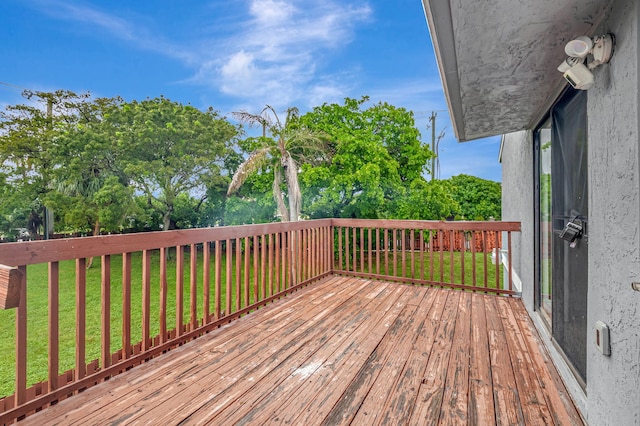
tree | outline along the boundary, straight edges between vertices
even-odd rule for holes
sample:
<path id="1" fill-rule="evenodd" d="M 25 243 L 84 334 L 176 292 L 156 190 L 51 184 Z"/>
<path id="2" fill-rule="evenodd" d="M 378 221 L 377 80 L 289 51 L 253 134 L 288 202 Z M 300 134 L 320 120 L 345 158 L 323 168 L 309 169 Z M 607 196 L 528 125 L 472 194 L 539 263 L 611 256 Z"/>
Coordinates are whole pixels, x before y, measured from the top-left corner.
<path id="1" fill-rule="evenodd" d="M 123 168 L 122 156 L 104 119 L 112 109 L 117 108 L 122 101 L 118 98 L 99 98 L 90 102 L 86 101 L 77 105 L 78 120 L 75 124 L 58 135 L 48 151 L 48 156 L 56 166 L 51 173 L 50 190 L 45 198 L 45 204 L 54 210 L 63 225 L 75 231 L 87 230 L 98 236 L 102 231 L 111 232 L 120 231 L 126 217 L 134 213 L 133 192 Z"/>
<path id="2" fill-rule="evenodd" d="M 452 198 L 459 204 L 458 217 L 467 220 L 487 220 L 491 218 L 498 220 L 501 218 L 501 183 L 492 181 L 468 175 L 462 174 L 453 177 L 448 180 L 452 186 Z"/>
<path id="3" fill-rule="evenodd" d="M 282 221 L 298 221 L 300 217 L 302 200 L 298 177 L 299 166 L 306 163 L 315 164 L 324 160 L 327 152 L 323 133 L 319 131 L 313 131 L 304 126 L 300 125 L 298 108 L 288 108 L 285 123 L 281 122 L 276 112 L 271 106 L 267 105 L 259 114 L 251 114 L 247 112 L 240 112 L 234 113 L 235 117 L 251 126 L 256 125 L 262 126 L 263 132 L 263 137 L 247 139 L 247 145 L 250 149 L 250 153 L 247 158 L 238 168 L 232 179 L 228 189 L 228 195 L 232 194 L 240 188 L 248 177 L 261 170 L 269 170 L 273 174 L 272 193 Z M 282 190 L 283 176 L 286 187 L 286 197 Z M 272 137 L 266 137 L 267 131 Z M 285 197 L 288 201 L 288 209 L 285 201 Z"/>
<path id="4" fill-rule="evenodd" d="M 162 216 L 163 230 L 169 230 L 171 226 L 171 217 L 180 194 L 190 194 L 195 196 L 204 197 L 209 183 L 220 175 L 220 164 L 233 140 L 239 135 L 239 129 L 222 117 L 212 108 L 202 111 L 192 106 L 173 102 L 166 98 L 160 97 L 139 102 L 135 101 L 124 103 L 113 109 L 105 118 L 112 131 L 118 147 L 125 160 L 124 170 L 134 188 L 144 194 L 149 199 L 149 205 L 157 206 Z"/>
<path id="5" fill-rule="evenodd" d="M 359 100 L 347 98 L 343 104 L 324 104 L 301 117 L 301 122 L 309 128 L 323 131 L 329 135 L 333 156 L 330 164 L 303 168 L 302 179 L 305 195 L 305 212 L 312 217 L 395 218 L 399 199 L 405 195 L 414 181 L 424 181 L 423 174 L 426 170 L 428 160 L 432 154 L 428 147 L 421 144 L 412 113 L 403 108 L 398 108 L 386 103 L 380 103 L 366 109 L 362 109 L 368 98 L 364 97 Z"/>
<path id="6" fill-rule="evenodd" d="M 31 210 L 29 200 L 20 194 L 20 188 L 7 182 L 7 177 L 5 173 L 0 173 L 0 241 L 14 241 L 19 238 L 26 228 L 28 214 Z"/>
<path id="7" fill-rule="evenodd" d="M 405 195 L 399 198 L 397 207 L 394 218 L 398 219 L 419 220 L 444 220 L 454 215 L 459 210 L 459 206 L 453 197 L 451 184 L 447 181 L 435 180 L 428 182 L 425 180 L 415 179 L 406 192 Z"/>
<path id="8" fill-rule="evenodd" d="M 34 238 L 44 221 L 44 199 L 50 188 L 53 171 L 61 166 L 51 158 L 51 149 L 60 135 L 74 126 L 80 118 L 77 110 L 89 97 L 88 93 L 79 95 L 67 90 L 59 90 L 54 92 L 36 92 L 26 91 L 22 94 L 31 104 L 8 105 L 0 114 L 0 171 L 5 173 L 7 182 L 16 187 L 21 197 L 30 201 L 19 208 L 26 208 L 30 210 L 19 214 L 25 218 L 24 226 L 28 228 Z"/>

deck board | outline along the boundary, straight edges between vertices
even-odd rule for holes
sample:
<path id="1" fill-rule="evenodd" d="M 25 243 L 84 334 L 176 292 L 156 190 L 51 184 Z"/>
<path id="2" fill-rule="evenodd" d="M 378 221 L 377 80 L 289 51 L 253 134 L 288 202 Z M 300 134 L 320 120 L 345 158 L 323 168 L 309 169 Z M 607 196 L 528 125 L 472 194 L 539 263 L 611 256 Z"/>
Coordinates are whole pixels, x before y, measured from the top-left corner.
<path id="1" fill-rule="evenodd" d="M 486 361 L 490 359 L 489 352 L 489 346 L 487 336 L 487 324 L 484 297 L 473 297 L 472 304 L 471 337 L 469 382 L 469 403 L 468 408 L 469 424 L 477 425 L 490 424 L 494 421 L 495 417 L 494 399 L 491 372 L 491 363 Z"/>
<path id="2" fill-rule="evenodd" d="M 576 424 L 582 423 L 520 300 L 512 298 L 343 277 L 335 275 L 273 303 L 133 369 L 24 419 L 23 424 L 292 424 L 360 424 L 364 425 L 429 424 Z"/>

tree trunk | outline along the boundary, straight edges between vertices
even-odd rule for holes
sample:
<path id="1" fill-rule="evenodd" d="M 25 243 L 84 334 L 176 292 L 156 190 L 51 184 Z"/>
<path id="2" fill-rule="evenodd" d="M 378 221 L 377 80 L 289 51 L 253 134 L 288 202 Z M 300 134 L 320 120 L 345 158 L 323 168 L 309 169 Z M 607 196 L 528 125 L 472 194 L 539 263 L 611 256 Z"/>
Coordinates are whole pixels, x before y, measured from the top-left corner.
<path id="1" fill-rule="evenodd" d="M 272 188 L 274 200 L 277 202 L 278 210 L 281 216 L 281 222 L 290 221 L 290 215 L 283 198 L 282 193 L 280 186 L 282 182 L 282 178 L 280 170 L 276 165 L 274 169 L 274 179 Z"/>
<path id="2" fill-rule="evenodd" d="M 100 235 L 100 223 L 97 219 L 94 225 L 93 236 L 97 236 Z M 92 258 L 89 258 L 86 265 L 86 269 L 87 269 L 91 268 L 94 258 L 95 257 L 90 257 Z"/>
<path id="3" fill-rule="evenodd" d="M 287 188 L 289 201 L 289 205 L 290 221 L 299 221 L 301 210 L 301 193 L 298 180 L 298 176 L 297 165 L 294 159 L 287 153 L 285 171 L 285 179 L 287 184 Z"/>
<path id="4" fill-rule="evenodd" d="M 163 217 L 163 231 L 167 231 L 170 230 L 171 221 L 170 220 L 172 209 L 169 208 L 164 212 Z"/>

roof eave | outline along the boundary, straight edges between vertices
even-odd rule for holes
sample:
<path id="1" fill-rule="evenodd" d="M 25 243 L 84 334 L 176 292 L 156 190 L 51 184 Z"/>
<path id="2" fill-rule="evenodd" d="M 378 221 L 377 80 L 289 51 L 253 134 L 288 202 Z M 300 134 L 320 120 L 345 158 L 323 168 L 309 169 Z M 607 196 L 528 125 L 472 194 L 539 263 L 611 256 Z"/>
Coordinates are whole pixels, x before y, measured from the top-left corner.
<path id="1" fill-rule="evenodd" d="M 454 40 L 454 34 L 449 1 L 443 1 L 422 0 L 423 7 L 427 21 L 443 87 L 456 138 L 460 141 L 466 141 L 463 120 L 463 114 L 460 84 L 458 73 L 458 65 Z"/>

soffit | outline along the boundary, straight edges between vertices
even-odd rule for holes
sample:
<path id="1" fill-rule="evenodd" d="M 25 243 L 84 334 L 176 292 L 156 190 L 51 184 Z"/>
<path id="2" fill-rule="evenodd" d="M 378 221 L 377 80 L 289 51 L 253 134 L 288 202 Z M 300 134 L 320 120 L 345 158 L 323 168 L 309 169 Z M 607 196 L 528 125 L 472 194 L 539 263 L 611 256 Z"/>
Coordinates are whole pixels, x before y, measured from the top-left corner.
<path id="1" fill-rule="evenodd" d="M 422 0 L 457 138 L 464 141 L 530 128 L 548 106 L 550 100 L 566 83 L 557 67 L 565 57 L 564 46 L 569 40 L 581 35 L 591 35 L 601 19 L 610 0 Z"/>

